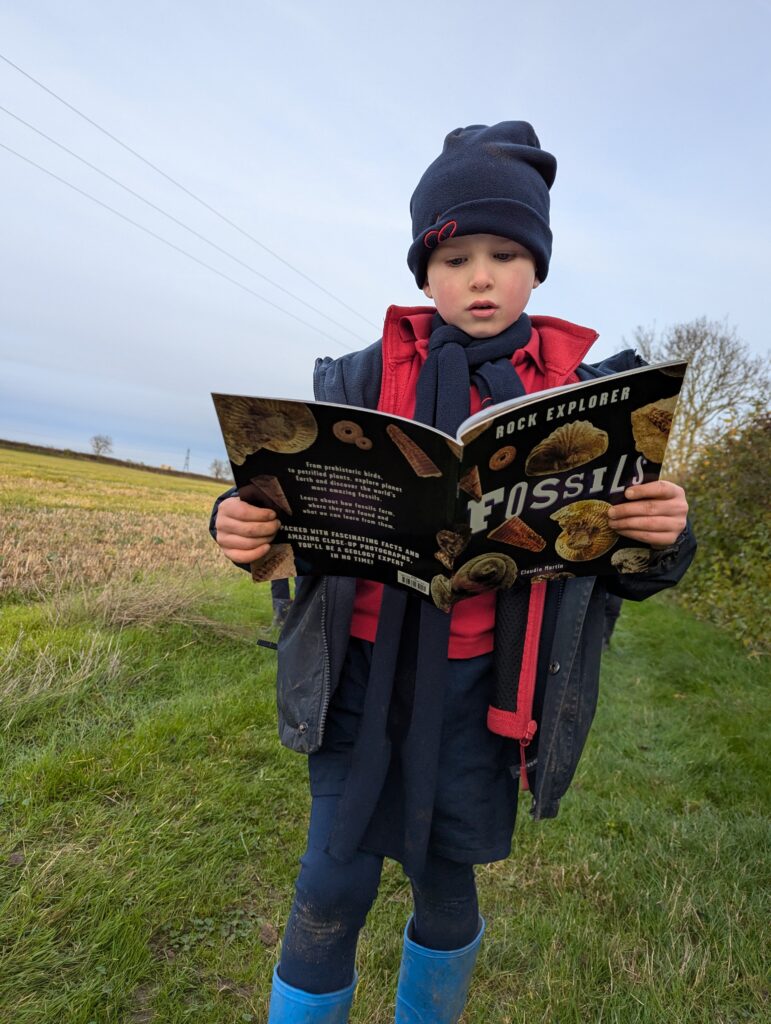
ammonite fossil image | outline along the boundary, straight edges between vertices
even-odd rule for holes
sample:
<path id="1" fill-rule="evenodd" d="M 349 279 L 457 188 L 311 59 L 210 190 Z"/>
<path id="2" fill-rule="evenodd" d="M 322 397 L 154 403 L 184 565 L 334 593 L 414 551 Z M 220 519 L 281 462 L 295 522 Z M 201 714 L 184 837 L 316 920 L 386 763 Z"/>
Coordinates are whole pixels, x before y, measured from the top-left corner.
<path id="1" fill-rule="evenodd" d="M 250 564 L 252 579 L 256 582 L 260 582 L 291 577 L 297 575 L 292 548 L 289 544 L 274 544 L 266 555 Z"/>
<path id="2" fill-rule="evenodd" d="M 553 570 L 543 570 L 527 578 L 531 582 L 547 582 L 559 580 L 576 579 L 575 573 Z"/>
<path id="3" fill-rule="evenodd" d="M 514 446 L 508 445 L 499 449 L 493 453 L 489 460 L 489 467 L 491 470 L 498 471 L 506 468 L 513 462 L 516 456 L 516 450 Z"/>
<path id="4" fill-rule="evenodd" d="M 416 442 L 409 437 L 401 428 L 394 424 L 389 424 L 386 429 L 387 434 L 407 461 L 418 477 L 442 477 L 442 472 Z"/>
<path id="5" fill-rule="evenodd" d="M 241 466 L 248 456 L 263 448 L 279 453 L 296 453 L 309 448 L 317 438 L 318 428 L 311 410 L 303 403 L 236 396 L 214 396 L 227 448 L 232 461 Z"/>
<path id="6" fill-rule="evenodd" d="M 561 472 L 584 464 L 605 453 L 608 447 L 608 434 L 588 421 L 575 421 L 559 427 L 535 446 L 526 460 L 525 471 L 527 475 L 534 476 Z"/>
<path id="7" fill-rule="evenodd" d="M 456 594 L 473 594 L 494 589 L 507 589 L 515 582 L 518 572 L 516 563 L 509 556 L 497 553 L 477 555 L 461 566 L 450 581 L 452 591 Z"/>
<path id="8" fill-rule="evenodd" d="M 623 574 L 644 572 L 648 569 L 650 561 L 651 550 L 648 548 L 638 548 L 622 548 L 615 552 L 611 557 L 611 564 L 616 568 L 618 572 Z"/>
<path id="9" fill-rule="evenodd" d="M 662 462 L 666 445 L 672 425 L 677 399 L 676 395 L 649 404 L 631 412 L 631 421 L 636 450 L 642 453 L 647 460 L 660 464 Z"/>
<path id="10" fill-rule="evenodd" d="M 593 499 L 585 499 L 565 506 L 550 516 L 563 529 L 555 542 L 555 549 L 560 556 L 569 561 L 585 561 L 599 557 L 611 549 L 620 537 L 609 524 L 608 518 L 609 502 Z"/>
<path id="11" fill-rule="evenodd" d="M 478 467 L 473 465 L 459 481 L 459 488 L 475 500 L 480 501 L 483 495 Z"/>
<path id="12" fill-rule="evenodd" d="M 530 527 L 518 516 L 512 516 L 487 534 L 488 539 L 534 552 L 541 552 L 546 545 L 545 539 Z"/>
<path id="13" fill-rule="evenodd" d="M 471 534 L 470 527 L 463 525 L 454 530 L 441 530 L 436 535 L 436 539 L 439 549 L 433 556 L 451 572 L 456 559 L 468 544 Z"/>
<path id="14" fill-rule="evenodd" d="M 518 575 L 516 563 L 509 556 L 495 553 L 479 555 L 468 561 L 458 570 L 450 580 L 441 575 L 434 576 L 431 583 L 431 596 L 436 606 L 446 612 L 460 599 L 487 591 L 498 589 L 506 589 L 512 586 Z"/>

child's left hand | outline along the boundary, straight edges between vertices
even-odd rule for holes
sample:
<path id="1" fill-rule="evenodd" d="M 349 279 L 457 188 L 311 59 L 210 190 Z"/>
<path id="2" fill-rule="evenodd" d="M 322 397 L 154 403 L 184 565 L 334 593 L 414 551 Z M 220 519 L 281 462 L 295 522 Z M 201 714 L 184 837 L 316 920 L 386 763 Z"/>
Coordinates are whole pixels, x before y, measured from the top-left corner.
<path id="1" fill-rule="evenodd" d="M 662 549 L 673 545 L 686 525 L 688 506 L 683 488 L 670 481 L 661 480 L 630 486 L 624 493 L 626 501 L 611 507 L 608 513 L 609 522 L 613 529 L 622 536 L 643 542 L 655 549 Z"/>

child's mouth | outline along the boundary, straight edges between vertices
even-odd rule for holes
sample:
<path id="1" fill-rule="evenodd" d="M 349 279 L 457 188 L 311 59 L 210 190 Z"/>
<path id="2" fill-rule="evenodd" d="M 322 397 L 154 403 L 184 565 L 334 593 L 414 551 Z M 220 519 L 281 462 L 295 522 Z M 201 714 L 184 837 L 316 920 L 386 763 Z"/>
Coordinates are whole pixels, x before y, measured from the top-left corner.
<path id="1" fill-rule="evenodd" d="M 491 317 L 496 312 L 498 307 L 492 303 L 474 303 L 467 308 L 467 311 L 475 318 L 483 319 Z"/>

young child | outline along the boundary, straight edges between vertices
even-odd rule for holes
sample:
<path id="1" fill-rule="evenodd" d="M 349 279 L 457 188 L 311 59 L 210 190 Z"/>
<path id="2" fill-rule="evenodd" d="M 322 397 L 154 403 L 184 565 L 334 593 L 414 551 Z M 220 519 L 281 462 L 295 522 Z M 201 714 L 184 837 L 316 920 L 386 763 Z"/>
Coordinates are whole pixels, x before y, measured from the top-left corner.
<path id="1" fill-rule="evenodd" d="M 460 1018 L 485 925 L 479 914 L 473 865 L 508 857 L 516 813 L 521 756 L 523 784 L 532 790 L 534 818 L 553 817 L 575 771 L 596 705 L 606 588 L 637 601 L 679 581 L 696 548 L 686 522 L 687 507 L 682 487 L 661 481 L 631 487 L 608 515 L 618 534 L 651 545 L 650 568 L 639 574 L 528 584 L 463 600 L 447 616 L 418 598 L 378 584 L 334 577 L 301 579 L 279 644 L 278 699 L 281 742 L 308 755 L 312 805 L 307 846 L 273 984 L 269 1022 L 346 1022 L 356 982 L 354 960 L 358 935 L 377 892 L 384 856 L 400 860 L 411 882 L 415 910 L 406 928 L 394 1019 L 401 1024 L 450 1024 Z M 551 251 L 549 196 L 557 165 L 525 121 L 456 129 L 447 136 L 442 153 L 424 173 L 411 199 L 413 237 L 407 264 L 434 307 L 389 308 L 381 341 L 359 353 L 316 361 L 316 399 L 369 407 L 427 422 L 451 434 L 463 419 L 486 404 L 565 383 L 630 368 L 641 363 L 630 350 L 592 367 L 582 362 L 597 333 L 563 320 L 525 315 L 530 293 L 546 279 Z M 230 491 L 215 507 L 212 531 L 226 556 L 243 565 L 266 554 L 280 524 L 274 512 L 245 504 Z M 504 715 L 487 714 L 495 682 L 515 690 L 536 679 L 532 727 L 512 738 Z"/>

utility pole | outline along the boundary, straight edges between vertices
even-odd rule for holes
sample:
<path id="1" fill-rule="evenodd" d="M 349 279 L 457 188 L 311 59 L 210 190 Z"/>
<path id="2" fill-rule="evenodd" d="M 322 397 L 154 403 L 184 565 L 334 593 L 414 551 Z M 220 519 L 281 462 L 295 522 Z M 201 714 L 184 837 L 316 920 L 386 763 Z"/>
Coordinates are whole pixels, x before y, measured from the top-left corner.
<path id="1" fill-rule="evenodd" d="M 190 450 L 188 447 L 186 454 L 183 468 L 183 472 L 189 472 L 190 460 Z"/>

